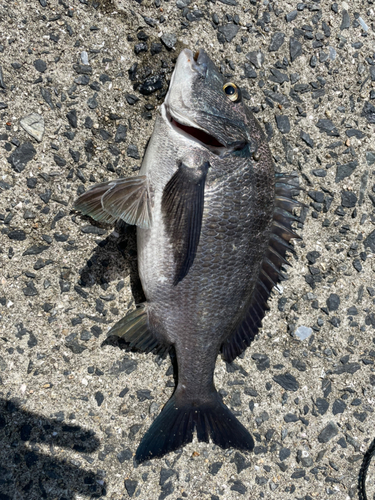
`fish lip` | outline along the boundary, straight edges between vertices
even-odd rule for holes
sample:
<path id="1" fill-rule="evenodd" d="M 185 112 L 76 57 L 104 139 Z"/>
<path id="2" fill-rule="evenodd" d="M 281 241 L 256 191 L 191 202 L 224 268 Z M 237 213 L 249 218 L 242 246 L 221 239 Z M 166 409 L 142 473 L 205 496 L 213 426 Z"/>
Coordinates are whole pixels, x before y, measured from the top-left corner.
<path id="1" fill-rule="evenodd" d="M 205 79 L 207 71 L 209 58 L 206 52 L 202 49 L 198 49 L 194 55 L 191 49 L 185 49 L 180 53 L 179 57 L 186 57 L 187 61 L 190 65 L 191 69 L 197 73 Z"/>
<path id="2" fill-rule="evenodd" d="M 194 54 L 192 62 L 192 69 L 198 73 L 201 77 L 205 78 L 207 73 L 208 64 L 209 58 L 207 54 L 204 49 L 198 49 L 198 51 Z"/>
<path id="3" fill-rule="evenodd" d="M 185 57 L 190 66 L 191 70 L 196 73 L 201 77 L 205 78 L 207 71 L 207 62 L 206 62 L 209 58 L 204 49 L 198 49 L 197 53 L 199 53 L 199 55 L 196 62 L 195 57 L 193 53 L 190 49 L 185 48 L 181 52 L 178 57 L 176 65 L 177 65 L 178 61 Z M 175 70 L 172 75 L 169 87 L 170 88 L 172 87 L 174 82 L 175 76 Z M 167 100 L 169 92 L 169 90 L 166 97 Z"/>

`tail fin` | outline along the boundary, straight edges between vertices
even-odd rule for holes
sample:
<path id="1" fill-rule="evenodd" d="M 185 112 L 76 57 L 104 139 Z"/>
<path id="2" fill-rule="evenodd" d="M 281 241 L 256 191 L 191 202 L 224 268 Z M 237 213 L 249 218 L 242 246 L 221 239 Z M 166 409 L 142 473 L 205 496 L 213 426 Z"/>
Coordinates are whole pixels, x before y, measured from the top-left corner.
<path id="1" fill-rule="evenodd" d="M 152 458 L 161 457 L 168 453 L 177 449 L 192 441 L 194 428 L 199 441 L 209 442 L 210 435 L 212 442 L 225 449 L 232 447 L 239 450 L 252 451 L 254 444 L 252 437 L 246 429 L 222 402 L 216 390 L 211 400 L 195 407 L 191 402 L 184 401 L 174 393 L 161 412 L 144 436 L 137 450 L 135 460 L 140 463 Z"/>

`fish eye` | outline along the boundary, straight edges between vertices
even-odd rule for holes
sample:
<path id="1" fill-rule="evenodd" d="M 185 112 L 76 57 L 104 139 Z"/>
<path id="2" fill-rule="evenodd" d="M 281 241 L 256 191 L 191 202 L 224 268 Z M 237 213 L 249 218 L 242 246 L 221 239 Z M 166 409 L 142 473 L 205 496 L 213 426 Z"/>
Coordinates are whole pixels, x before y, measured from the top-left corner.
<path id="1" fill-rule="evenodd" d="M 240 89 L 233 83 L 229 82 L 225 84 L 224 83 L 223 90 L 224 92 L 229 99 L 234 102 L 238 102 L 241 98 L 241 94 Z"/>

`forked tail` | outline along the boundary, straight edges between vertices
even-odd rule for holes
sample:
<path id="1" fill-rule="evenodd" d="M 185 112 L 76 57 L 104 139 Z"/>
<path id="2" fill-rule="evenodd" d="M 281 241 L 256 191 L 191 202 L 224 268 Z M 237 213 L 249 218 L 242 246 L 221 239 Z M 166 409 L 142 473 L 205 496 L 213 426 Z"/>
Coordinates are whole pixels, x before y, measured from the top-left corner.
<path id="1" fill-rule="evenodd" d="M 187 402 L 175 392 L 144 436 L 136 452 L 136 461 L 140 463 L 152 458 L 161 457 L 168 453 L 177 449 L 192 441 L 194 428 L 196 429 L 198 441 L 209 442 L 209 436 L 213 442 L 224 449 L 232 447 L 239 450 L 252 451 L 254 444 L 252 437 L 246 429 L 223 403 L 220 398 L 219 394 L 215 391 L 211 396 L 210 400 L 196 407 L 191 401 Z"/>

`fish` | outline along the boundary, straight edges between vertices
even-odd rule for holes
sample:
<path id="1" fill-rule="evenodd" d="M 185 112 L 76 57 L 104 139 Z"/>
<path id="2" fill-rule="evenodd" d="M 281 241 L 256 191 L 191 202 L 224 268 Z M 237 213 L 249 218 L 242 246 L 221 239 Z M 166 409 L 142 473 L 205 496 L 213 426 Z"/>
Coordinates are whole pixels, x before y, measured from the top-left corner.
<path id="1" fill-rule="evenodd" d="M 183 48 L 177 59 L 165 100 L 158 110 L 154 128 L 145 153 L 139 175 L 96 184 L 76 199 L 75 209 L 99 222 L 112 224 L 120 220 L 137 226 L 137 249 L 139 274 L 146 300 L 114 325 L 107 334 L 119 336 L 132 348 L 139 351 L 157 353 L 162 356 L 173 351 L 177 361 L 177 382 L 174 392 L 143 437 L 136 451 L 135 459 L 137 463 L 165 455 L 191 442 L 195 433 L 199 441 L 212 442 L 223 449 L 232 448 L 251 452 L 255 446 L 251 434 L 223 402 L 214 385 L 215 361 L 220 354 L 228 364 L 245 351 L 257 334 L 268 307 L 267 301 L 273 289 L 283 278 L 282 266 L 288 264 L 287 253 L 295 251 L 291 240 L 300 237 L 294 230 L 294 222 L 300 220 L 295 211 L 302 205 L 294 198 L 300 191 L 298 175 L 276 173 L 271 153 L 265 134 L 244 100 L 241 89 L 235 82 L 226 81 L 204 49 L 194 52 Z"/>

